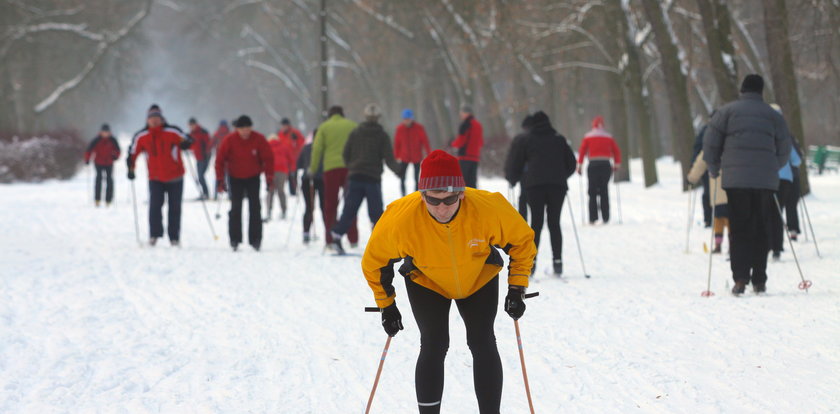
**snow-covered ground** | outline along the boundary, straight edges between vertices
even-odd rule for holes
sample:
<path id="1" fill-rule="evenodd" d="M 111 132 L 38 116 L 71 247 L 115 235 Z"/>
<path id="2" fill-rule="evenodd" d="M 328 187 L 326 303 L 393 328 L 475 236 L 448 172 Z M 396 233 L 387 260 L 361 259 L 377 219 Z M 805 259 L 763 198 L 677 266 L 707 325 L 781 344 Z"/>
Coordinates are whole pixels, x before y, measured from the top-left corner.
<path id="1" fill-rule="evenodd" d="M 300 208 L 291 203 L 294 222 L 277 220 L 267 223 L 262 251 L 231 252 L 227 242 L 226 219 L 212 221 L 221 240 L 213 240 L 200 202 L 184 202 L 182 248 L 171 248 L 166 241 L 153 248 L 139 248 L 135 238 L 129 188 L 122 159 L 116 166 L 117 204 L 109 209 L 92 207 L 85 173 L 70 181 L 0 185 L 0 413 L 109 413 L 113 412 L 218 413 L 363 413 L 385 338 L 376 315 L 361 312 L 374 301 L 359 269 L 359 258 L 323 255 L 320 243 L 301 245 Z M 525 354 L 537 413 L 821 413 L 840 411 L 840 176 L 813 177 L 814 195 L 807 200 L 823 259 L 817 258 L 813 243 L 796 243 L 803 271 L 814 284 L 809 294 L 796 289 L 800 279 L 788 248 L 781 263 L 770 263 L 767 296 L 731 297 L 728 264 L 722 256 L 713 258 L 712 298 L 700 297 L 706 285 L 708 230 L 701 228 L 699 207 L 690 237 L 690 253 L 685 252 L 688 195 L 680 192 L 678 166 L 665 160 L 659 162 L 661 185 L 644 191 L 638 162 L 633 164 L 634 183 L 621 185 L 623 224 L 578 227 L 590 280 L 583 277 L 566 205 L 563 222 L 567 284 L 539 272 L 531 290 L 538 290 L 521 323 Z M 372 411 L 378 413 L 415 413 L 413 371 L 420 340 L 400 281 L 395 283 L 406 329 L 393 339 Z M 447 358 L 443 413 L 477 413 L 472 381 L 471 360 L 458 312 L 452 312 L 451 347 Z M 527 409 L 512 320 L 500 310 L 496 331 L 505 372 L 502 412 L 525 413 Z M 144 167 L 137 183 L 142 240 L 148 239 Z M 570 182 L 571 207 L 580 223 L 580 195 L 576 176 Z M 385 199 L 394 200 L 399 192 L 396 178 L 387 172 L 384 182 Z M 503 180 L 481 179 L 480 187 L 507 193 Z M 197 197 L 195 185 L 185 181 L 185 200 Z M 364 241 L 370 233 L 364 207 L 360 223 Z M 549 263 L 549 249 L 543 249 L 540 262 Z M 209 203 L 211 218 L 217 205 Z"/>

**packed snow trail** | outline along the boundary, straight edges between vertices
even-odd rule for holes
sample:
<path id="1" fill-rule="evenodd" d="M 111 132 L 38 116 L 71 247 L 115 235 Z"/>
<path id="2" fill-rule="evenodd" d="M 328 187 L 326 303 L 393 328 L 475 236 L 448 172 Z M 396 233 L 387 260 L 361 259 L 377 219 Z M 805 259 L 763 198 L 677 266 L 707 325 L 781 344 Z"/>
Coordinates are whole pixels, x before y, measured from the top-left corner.
<path id="1" fill-rule="evenodd" d="M 87 198 L 85 173 L 70 181 L 0 185 L 0 413 L 103 412 L 226 413 L 250 412 L 319 413 L 363 412 L 385 340 L 377 315 L 362 312 L 374 303 L 355 256 L 335 257 L 322 253 L 321 241 L 302 246 L 298 207 L 289 246 L 284 246 L 290 220 L 267 222 L 261 253 L 244 246 L 234 254 L 227 244 L 227 215 L 213 222 L 221 240 L 212 240 L 200 202 L 184 201 L 181 248 L 170 248 L 166 239 L 153 248 L 137 246 L 124 163 L 115 164 L 116 206 L 96 209 Z M 709 236 L 697 210 L 690 242 L 691 252 L 685 255 L 686 195 L 677 189 L 681 182 L 676 164 L 663 159 L 658 164 L 665 183 L 645 191 L 640 183 L 621 184 L 624 225 L 578 226 L 589 278 L 584 280 L 567 211 L 563 213 L 565 283 L 539 271 L 530 291 L 539 290 L 520 322 L 532 395 L 538 413 L 614 412 L 677 413 L 840 413 L 840 258 L 840 176 L 815 176 L 808 205 L 824 258 L 819 260 L 812 245 L 801 240 L 795 245 L 806 277 L 815 282 L 809 294 L 798 290 L 799 277 L 787 246 L 780 263 L 769 263 L 768 295 L 731 297 L 729 264 L 723 256 L 714 256 L 712 286 L 716 296 L 704 299 L 707 259 L 701 248 Z M 420 340 L 401 281 L 395 283 L 405 329 L 393 339 L 371 412 L 415 413 L 413 373 Z M 459 314 L 453 311 L 442 412 L 476 413 L 470 356 Z M 513 325 L 500 306 L 496 334 L 505 372 L 502 412 L 528 412 Z M 136 182 L 142 241 L 148 240 L 146 170 L 140 165 Z M 382 183 L 386 202 L 398 197 L 398 179 L 387 172 Z M 507 194 L 505 181 L 481 178 L 480 187 Z M 350 252 L 361 253 L 370 229 L 363 206 L 359 221 L 363 244 Z M 573 184 L 569 204 L 580 221 L 579 194 Z M 183 199 L 191 200 L 199 194 L 187 175 Z M 546 233 L 539 263 L 548 267 L 551 257 Z M 320 215 L 316 214 L 317 233 L 323 237 Z M 634 177 L 641 177 L 639 163 L 632 164 Z"/>

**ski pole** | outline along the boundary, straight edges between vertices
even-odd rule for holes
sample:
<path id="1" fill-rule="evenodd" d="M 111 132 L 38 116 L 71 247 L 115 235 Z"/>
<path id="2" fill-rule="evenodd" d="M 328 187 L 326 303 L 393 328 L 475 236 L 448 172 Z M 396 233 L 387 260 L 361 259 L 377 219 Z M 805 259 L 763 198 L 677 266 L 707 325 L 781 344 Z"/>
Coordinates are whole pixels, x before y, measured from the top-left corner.
<path id="1" fill-rule="evenodd" d="M 91 174 L 92 176 L 91 169 L 92 167 L 88 165 L 85 166 L 86 174 L 86 185 L 85 185 L 87 189 L 86 194 L 86 204 L 89 203 L 90 199 L 93 198 L 92 195 L 92 191 L 90 185 L 92 180 L 91 179 Z"/>
<path id="2" fill-rule="evenodd" d="M 372 389 L 366 407 L 365 414 L 369 414 L 372 404 L 373 399 L 375 394 L 384 364 L 389 348 L 392 336 L 388 336 L 381 356 L 377 371 Z M 377 307 L 366 307 L 364 312 L 374 312 L 379 313 L 382 311 Z"/>
<path id="3" fill-rule="evenodd" d="M 221 213 L 221 208 L 223 200 L 221 197 L 217 197 L 217 207 L 215 215 L 215 219 L 218 220 L 219 220 L 221 216 L 220 211 Z"/>
<path id="4" fill-rule="evenodd" d="M 821 260 L 821 255 L 819 250 L 816 236 L 814 232 L 812 224 L 805 200 L 805 197 L 801 197 L 802 204 L 804 209 L 806 218 L 807 220 L 811 235 L 813 239 L 817 255 Z"/>
<path id="5" fill-rule="evenodd" d="M 808 290 L 812 285 L 811 281 L 805 279 L 796 254 L 794 246 L 791 239 L 789 230 L 782 215 L 782 211 L 776 194 L 773 194 L 774 201 L 779 215 L 789 242 L 789 245 L 800 275 L 801 281 L 799 285 L 799 289 L 808 292 Z"/>
<path id="6" fill-rule="evenodd" d="M 584 260 L 582 253 L 582 249 L 580 243 L 577 230 L 571 201 L 568 202 L 570 217 L 573 228 L 574 234 L 582 268 L 584 275 L 587 279 L 591 277 L 586 271 Z"/>
<path id="7" fill-rule="evenodd" d="M 288 246 L 291 236 L 294 225 L 294 223 L 300 201 L 301 196 L 300 192 L 296 192 L 294 205 L 291 210 L 291 214 L 288 219 L 289 222 L 287 236 L 284 246 Z"/>
<path id="8" fill-rule="evenodd" d="M 716 202 L 717 190 L 713 187 L 711 188 L 712 194 L 712 220 L 713 224 L 711 229 L 710 242 L 708 265 L 707 288 L 705 291 L 701 292 L 701 296 L 706 297 L 710 297 L 714 295 L 714 294 L 710 289 L 712 266 L 712 257 L 714 250 L 714 222 L 715 218 Z M 720 178 L 715 180 L 715 185 L 718 186 L 720 185 Z"/>
<path id="9" fill-rule="evenodd" d="M 617 181 L 614 176 L 614 183 L 616 192 L 617 204 L 619 220 L 619 224 L 623 224 L 621 201 L 619 187 L 618 181 Z"/>
<path id="10" fill-rule="evenodd" d="M 692 225 L 695 206 L 696 200 L 696 190 L 692 187 L 689 194 L 689 203 L 687 228 L 686 243 L 685 253 L 687 254 L 690 253 L 690 232 Z"/>
<path id="11" fill-rule="evenodd" d="M 803 203 L 798 203 L 798 209 L 799 217 L 803 218 L 802 219 L 802 222 L 805 223 L 806 217 L 805 211 L 804 210 Z M 809 240 L 807 228 L 807 225 L 801 225 L 802 230 L 802 234 L 805 242 L 808 242 Z M 803 197 L 800 196 L 800 201 Z"/>
<path id="12" fill-rule="evenodd" d="M 584 207 L 584 194 L 583 189 L 582 176 L 580 172 L 578 173 L 579 179 L 579 190 L 580 198 L 581 210 L 581 214 L 582 226 L 585 226 Z M 580 163 L 578 168 L 582 168 L 582 163 L 581 165 Z"/>
<path id="13" fill-rule="evenodd" d="M 514 319 L 514 323 L 520 359 L 523 377 L 524 384 L 531 414 L 534 414 L 535 412 L 530 391 L 529 383 L 528 379 L 524 356 L 524 352 L 518 320 Z M 523 295 L 523 299 L 527 299 L 533 297 L 538 296 L 540 292 L 536 292 L 532 293 Z"/>
<path id="14" fill-rule="evenodd" d="M 209 212 L 206 205 L 205 199 L 202 188 L 198 180 L 195 168 L 188 153 L 186 153 L 187 162 L 190 172 L 193 177 L 200 195 L 201 193 L 200 199 L 207 222 L 214 240 L 219 240 L 219 237 L 216 233 L 210 217 Z"/>
<path id="15" fill-rule="evenodd" d="M 135 189 L 134 180 L 130 180 L 131 184 L 131 193 L 133 205 L 133 211 L 135 228 L 135 232 L 136 238 L 138 245 L 142 247 L 142 242 L 140 241 L 139 230 L 138 216 L 137 209 L 136 194 Z"/>

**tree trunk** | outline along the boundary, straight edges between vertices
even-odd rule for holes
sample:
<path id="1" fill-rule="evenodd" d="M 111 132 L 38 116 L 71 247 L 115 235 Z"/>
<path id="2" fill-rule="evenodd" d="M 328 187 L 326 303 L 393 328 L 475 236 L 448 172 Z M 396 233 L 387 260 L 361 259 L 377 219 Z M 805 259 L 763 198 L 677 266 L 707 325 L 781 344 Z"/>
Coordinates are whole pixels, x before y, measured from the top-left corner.
<path id="1" fill-rule="evenodd" d="M 658 182 L 656 163 L 656 155 L 654 151 L 653 141 L 654 137 L 651 130 L 651 116 L 649 94 L 643 84 L 641 61 L 638 48 L 635 42 L 635 35 L 631 30 L 628 22 L 629 10 L 623 10 L 621 6 L 621 0 L 610 0 L 607 5 L 611 19 L 618 24 L 619 31 L 617 38 L 622 39 L 623 49 L 627 56 L 627 62 L 622 73 L 626 87 L 627 104 L 635 109 L 639 150 L 643 161 L 643 171 L 645 187 L 650 187 Z M 632 151 L 625 150 L 628 165 Z"/>
<path id="2" fill-rule="evenodd" d="M 803 152 L 807 151 L 807 144 L 805 138 L 800 105 L 788 30 L 787 13 L 784 0 L 767 0 L 764 4 L 764 19 L 767 49 L 774 52 L 769 54 L 770 71 L 776 99 L 782 110 L 792 135 L 798 140 L 799 145 Z M 807 167 L 802 167 L 800 170 L 801 190 L 802 195 L 810 193 Z"/>
<path id="3" fill-rule="evenodd" d="M 725 4 L 719 0 L 696 0 L 702 19 L 704 32 L 706 37 L 711 67 L 718 91 L 718 100 L 714 104 L 715 108 L 738 98 L 737 71 L 735 66 L 734 53 L 731 37 L 729 11 Z"/>
<path id="4" fill-rule="evenodd" d="M 683 176 L 687 175 L 691 165 L 691 159 L 694 137 L 687 88 L 686 75 L 682 70 L 675 39 L 666 23 L 666 17 L 660 3 L 656 0 L 641 0 L 646 15 L 652 27 L 661 60 L 661 66 L 665 80 L 665 85 L 669 101 L 669 109 L 671 117 L 672 136 L 675 156 L 681 164 Z M 683 190 L 687 189 L 687 181 L 683 179 Z"/>

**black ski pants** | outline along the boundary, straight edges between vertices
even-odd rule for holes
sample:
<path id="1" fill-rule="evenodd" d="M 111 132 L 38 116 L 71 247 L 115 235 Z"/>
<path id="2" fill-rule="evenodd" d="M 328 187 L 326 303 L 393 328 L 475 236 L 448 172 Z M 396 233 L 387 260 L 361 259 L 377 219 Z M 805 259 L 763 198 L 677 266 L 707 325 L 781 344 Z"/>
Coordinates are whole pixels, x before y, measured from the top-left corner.
<path id="1" fill-rule="evenodd" d="M 113 169 L 113 165 L 95 165 L 96 172 L 95 181 L 95 201 L 101 201 L 102 184 L 103 174 L 106 184 L 105 197 L 106 203 L 112 203 L 114 192 L 114 184 L 112 175 Z"/>
<path id="2" fill-rule="evenodd" d="M 531 227 L 534 231 L 534 243 L 539 250 L 541 232 L 544 222 L 544 217 L 547 216 L 547 223 L 551 241 L 553 260 L 562 260 L 562 233 L 560 223 L 561 211 L 567 191 L 567 189 L 559 185 L 541 185 L 527 188 L 528 202 L 532 216 Z"/>
<path id="3" fill-rule="evenodd" d="M 165 197 L 168 201 L 168 224 L 167 233 L 171 241 L 179 241 L 180 229 L 182 196 L 183 194 L 183 179 L 166 182 L 149 180 L 149 215 L 150 237 L 155 238 L 160 238 L 163 234 L 162 207 L 164 203 Z"/>
<path id="4" fill-rule="evenodd" d="M 790 195 L 793 186 L 792 182 L 781 179 L 779 181 L 779 189 L 775 194 L 779 203 L 779 206 L 776 205 L 776 200 L 771 200 L 771 206 L 772 210 L 770 215 L 771 231 L 770 235 L 771 239 L 770 249 L 775 253 L 779 253 L 784 250 L 784 243 L 786 238 L 784 228 L 785 222 L 779 212 L 780 207 L 783 215 L 786 208 L 786 202 Z"/>
<path id="5" fill-rule="evenodd" d="M 449 312 L 452 301 L 431 290 L 417 284 L 406 278 L 407 295 L 421 335 L 421 347 L 416 366 L 415 376 L 416 394 L 420 414 L 439 413 L 444 383 L 444 362 L 449 344 Z M 474 389 L 478 400 L 479 412 L 483 414 L 499 414 L 503 379 L 502 366 L 495 339 L 494 322 L 498 308 L 499 292 L 499 280 L 498 275 L 468 298 L 454 300 L 466 327 L 467 342 L 473 357 Z"/>
<path id="6" fill-rule="evenodd" d="M 708 172 L 707 172 L 702 175 L 701 179 L 703 187 L 703 191 L 701 199 L 704 220 L 704 224 L 707 228 L 712 225 L 712 212 L 710 196 L 710 182 Z"/>
<path id="7" fill-rule="evenodd" d="M 612 166 L 610 160 L 590 160 L 587 170 L 588 178 L 589 212 L 589 219 L 590 223 L 597 221 L 599 208 L 600 206 L 601 217 L 604 223 L 609 222 L 610 212 L 608 187 L 612 173 Z"/>
<path id="8" fill-rule="evenodd" d="M 400 183 L 401 193 L 404 197 L 406 194 L 406 189 L 405 185 L 406 177 L 409 165 L 413 165 L 413 173 L 415 184 L 415 191 L 417 191 L 418 182 L 419 182 L 420 163 L 412 163 L 400 162 L 400 168 L 401 174 Z"/>
<path id="9" fill-rule="evenodd" d="M 518 210 L 520 214 L 527 223 L 528 219 L 528 190 L 520 184 L 520 193 L 518 199 Z"/>
<path id="10" fill-rule="evenodd" d="M 231 176 L 230 181 L 231 209 L 229 213 L 229 235 L 231 245 L 239 245 L 242 241 L 242 206 L 244 197 L 248 197 L 249 215 L 249 223 L 248 234 L 249 244 L 255 247 L 259 248 L 261 243 L 262 233 L 261 207 L 260 200 L 260 175 L 243 179 Z"/>
<path id="11" fill-rule="evenodd" d="M 459 162 L 465 182 L 467 187 L 477 188 L 477 181 L 478 161 L 459 160 Z"/>
<path id="12" fill-rule="evenodd" d="M 309 233 L 313 220 L 315 199 L 316 193 L 317 195 L 319 208 L 323 211 L 324 207 L 324 191 L 323 180 L 319 178 L 312 180 L 305 176 L 302 180 L 301 184 L 301 188 L 305 203 L 305 210 L 303 218 L 303 227 L 304 233 Z"/>
<path id="13" fill-rule="evenodd" d="M 792 166 L 793 180 L 790 191 L 783 202 L 780 198 L 780 203 L 784 203 L 783 208 L 785 208 L 786 219 L 787 219 L 786 223 L 790 231 L 794 231 L 798 234 L 800 231 L 798 212 L 798 205 L 801 195 L 801 191 L 799 173 L 799 168 Z"/>
<path id="14" fill-rule="evenodd" d="M 773 199 L 774 191 L 763 189 L 726 189 L 728 201 L 730 228 L 730 245 L 731 267 L 734 282 L 741 281 L 745 283 L 762 284 L 766 283 L 767 278 L 766 269 L 769 247 L 770 221 L 775 207 Z"/>

